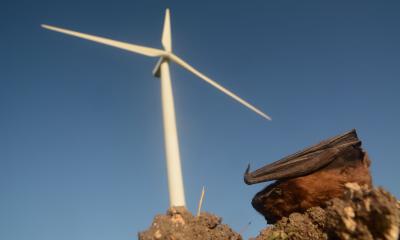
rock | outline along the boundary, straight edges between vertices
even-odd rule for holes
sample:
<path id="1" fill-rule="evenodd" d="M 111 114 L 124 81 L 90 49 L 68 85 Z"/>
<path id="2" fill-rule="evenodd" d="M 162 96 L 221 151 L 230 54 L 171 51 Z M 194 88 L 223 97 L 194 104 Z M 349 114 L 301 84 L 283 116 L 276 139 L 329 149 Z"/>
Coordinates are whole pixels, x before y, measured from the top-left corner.
<path id="1" fill-rule="evenodd" d="M 206 239 L 219 240 L 241 240 L 242 238 L 239 234 L 235 232 L 228 226 L 222 223 L 222 219 L 215 215 L 204 212 L 199 215 L 201 216 L 193 216 L 187 209 L 180 207 L 178 208 L 170 208 L 165 215 L 157 215 L 154 220 L 151 226 L 148 230 L 139 233 L 138 236 L 139 240 L 202 240 Z"/>
<path id="2" fill-rule="evenodd" d="M 335 199 L 329 202 L 325 211 L 327 212 L 327 229 L 332 238 L 349 239 L 368 239 L 397 240 L 399 236 L 400 218 L 400 212 L 397 206 L 397 200 L 388 192 L 382 188 L 370 189 L 363 187 L 357 190 L 350 188 L 343 199 Z"/>
<path id="3" fill-rule="evenodd" d="M 342 199 L 335 198 L 327 202 L 325 208 L 315 207 L 309 209 L 304 213 L 293 213 L 287 218 L 283 218 L 274 225 L 262 230 L 255 240 L 279 240 L 332 239 L 356 239 L 371 240 L 375 239 L 384 240 L 395 240 L 400 239 L 399 231 L 400 227 L 400 205 L 396 198 L 382 188 L 378 188 L 372 189 L 352 183 L 346 184 L 346 193 Z"/>

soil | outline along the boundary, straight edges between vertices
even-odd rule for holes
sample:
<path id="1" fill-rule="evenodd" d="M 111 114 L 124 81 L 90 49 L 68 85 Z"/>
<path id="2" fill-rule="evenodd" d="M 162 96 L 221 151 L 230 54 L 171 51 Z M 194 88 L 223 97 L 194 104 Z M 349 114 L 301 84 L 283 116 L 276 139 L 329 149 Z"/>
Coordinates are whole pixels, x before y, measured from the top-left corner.
<path id="1" fill-rule="evenodd" d="M 157 215 L 154 220 L 151 226 L 148 230 L 139 233 L 138 236 L 139 240 L 242 240 L 242 237 L 231 229 L 228 225 L 222 223 L 222 218 L 206 212 L 202 212 L 199 216 L 193 216 L 189 211 L 181 207 L 179 208 L 170 208 L 165 215 Z"/>

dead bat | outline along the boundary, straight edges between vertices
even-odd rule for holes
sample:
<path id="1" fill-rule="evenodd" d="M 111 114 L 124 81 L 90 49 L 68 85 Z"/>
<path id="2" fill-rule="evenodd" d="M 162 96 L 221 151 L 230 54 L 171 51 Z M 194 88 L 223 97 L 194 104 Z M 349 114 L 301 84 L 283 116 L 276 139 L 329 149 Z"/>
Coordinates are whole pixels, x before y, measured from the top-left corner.
<path id="1" fill-rule="evenodd" d="M 255 195 L 252 201 L 252 206 L 260 213 L 264 216 L 268 224 L 274 223 L 278 220 L 289 215 L 294 212 L 303 212 L 311 207 L 318 206 L 323 206 L 326 201 L 336 197 L 341 197 L 344 193 L 344 185 L 348 182 L 355 182 L 361 185 L 373 186 L 369 169 L 370 161 L 366 152 L 361 149 L 361 141 L 358 139 L 355 128 L 353 130 L 338 136 L 334 137 L 275 162 L 267 165 L 251 173 L 249 165 L 244 175 L 244 180 L 246 184 L 254 184 L 269 181 L 278 180 Z"/>

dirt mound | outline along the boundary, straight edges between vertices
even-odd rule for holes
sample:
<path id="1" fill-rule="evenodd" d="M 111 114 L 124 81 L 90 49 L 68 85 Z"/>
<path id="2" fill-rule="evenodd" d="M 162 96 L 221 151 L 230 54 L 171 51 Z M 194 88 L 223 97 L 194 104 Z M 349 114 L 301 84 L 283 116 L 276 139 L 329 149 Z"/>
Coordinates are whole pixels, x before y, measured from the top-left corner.
<path id="1" fill-rule="evenodd" d="M 327 206 L 323 209 L 319 207 L 310 208 L 304 214 L 294 213 L 287 218 L 283 218 L 274 225 L 262 230 L 258 236 L 253 240 L 297 240 L 338 239 L 356 239 L 371 240 L 375 239 L 388 240 L 395 240 L 400 239 L 399 231 L 400 227 L 400 203 L 389 193 L 381 188 L 370 189 L 366 187 L 361 187 L 357 184 L 350 183 L 346 184 L 347 191 L 343 199 L 333 199 L 327 202 Z"/>
<path id="2" fill-rule="evenodd" d="M 212 214 L 204 212 L 199 215 L 201 216 L 193 216 L 189 211 L 184 208 L 170 208 L 165 215 L 158 215 L 155 217 L 151 226 L 148 230 L 141 232 L 138 235 L 139 240 L 202 240 L 206 239 L 219 240 L 241 240 L 242 238 L 239 234 L 235 232 L 228 226 L 222 223 L 222 218 Z"/>

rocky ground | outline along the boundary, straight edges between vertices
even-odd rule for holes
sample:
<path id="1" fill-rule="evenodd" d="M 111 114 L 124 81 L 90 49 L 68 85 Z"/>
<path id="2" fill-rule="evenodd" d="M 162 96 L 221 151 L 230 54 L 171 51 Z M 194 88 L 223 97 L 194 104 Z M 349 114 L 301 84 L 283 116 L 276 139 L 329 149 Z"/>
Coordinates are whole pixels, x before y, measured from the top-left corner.
<path id="1" fill-rule="evenodd" d="M 373 240 L 395 240 L 400 239 L 400 202 L 388 192 L 381 188 L 369 189 L 365 187 L 361 187 L 356 184 L 349 183 L 346 185 L 347 191 L 343 199 L 333 199 L 328 202 L 324 208 L 318 207 L 309 208 L 305 213 L 293 213 L 288 217 L 282 219 L 275 224 L 267 227 L 261 231 L 259 235 L 251 240 L 334 240 L 339 239 L 348 240 L 352 239 Z M 228 226 L 222 223 L 222 218 L 208 213 L 203 213 L 199 216 L 194 216 L 184 208 L 170 208 L 166 215 L 157 215 L 149 229 L 139 233 L 139 240 L 231 240 L 243 239 L 242 237 Z"/>

